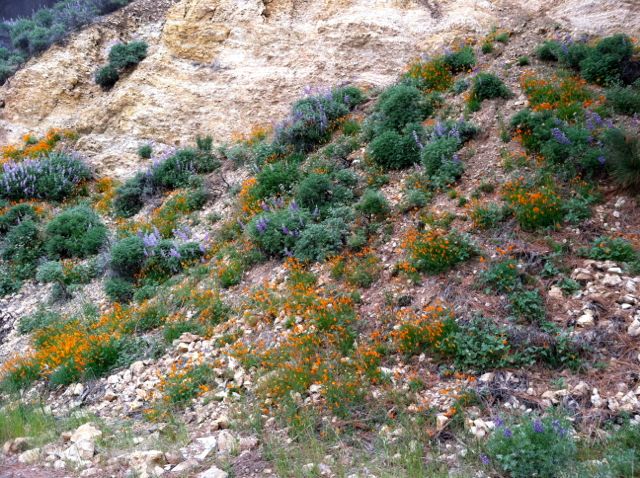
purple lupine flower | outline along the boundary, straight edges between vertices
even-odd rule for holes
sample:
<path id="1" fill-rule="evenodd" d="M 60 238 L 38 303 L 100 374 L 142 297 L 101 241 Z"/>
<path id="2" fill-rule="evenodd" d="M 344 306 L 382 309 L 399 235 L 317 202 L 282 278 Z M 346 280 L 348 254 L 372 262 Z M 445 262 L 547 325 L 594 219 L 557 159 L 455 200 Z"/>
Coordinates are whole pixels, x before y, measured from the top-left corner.
<path id="1" fill-rule="evenodd" d="M 300 209 L 295 200 L 294 200 L 290 203 L 289 208 L 289 210 L 293 212 L 297 212 Z"/>
<path id="2" fill-rule="evenodd" d="M 562 426 L 559 420 L 555 419 L 552 422 L 552 426 L 553 430 L 560 436 L 563 437 L 567 434 L 567 429 Z"/>
<path id="3" fill-rule="evenodd" d="M 544 431 L 544 426 L 541 420 L 538 419 L 533 422 L 533 428 L 534 432 L 539 433 L 543 433 Z"/>
<path id="4" fill-rule="evenodd" d="M 287 235 L 291 234 L 290 233 L 290 232 L 286 225 L 282 225 L 281 230 L 282 234 Z"/>
<path id="5" fill-rule="evenodd" d="M 267 205 L 264 201 L 262 203 L 261 201 L 260 207 L 264 210 L 262 211 L 269 212 L 271 210 L 268 204 Z"/>
<path id="6" fill-rule="evenodd" d="M 169 256 L 175 258 L 180 259 L 181 257 L 181 255 L 178 250 L 174 247 L 172 247 L 169 252 Z"/>
<path id="7" fill-rule="evenodd" d="M 606 157 L 603 155 L 599 155 L 597 159 L 600 165 L 603 166 L 606 164 Z"/>
<path id="8" fill-rule="evenodd" d="M 482 464 L 485 465 L 485 466 L 490 464 L 490 459 L 487 455 L 483 454 L 481 454 L 480 457 Z"/>
<path id="9" fill-rule="evenodd" d="M 269 222 L 270 221 L 266 218 L 262 217 L 257 220 L 256 225 L 256 229 L 258 233 L 263 234 L 267 229 Z"/>
<path id="10" fill-rule="evenodd" d="M 499 417 L 498 417 L 494 420 L 495 426 L 496 426 L 500 428 L 504 426 L 505 424 L 503 420 Z"/>
<path id="11" fill-rule="evenodd" d="M 455 163 L 460 163 L 461 161 L 459 155 L 456 153 L 454 153 L 452 157 L 452 161 Z"/>
<path id="12" fill-rule="evenodd" d="M 413 138 L 414 140 L 419 149 L 421 149 L 421 151 L 424 147 L 420 140 L 416 131 L 415 130 L 412 132 Z"/>
<path id="13" fill-rule="evenodd" d="M 572 144 L 571 140 L 567 137 L 563 131 L 558 128 L 551 128 L 551 133 L 554 139 L 559 143 L 564 145 L 568 145 Z"/>
<path id="14" fill-rule="evenodd" d="M 513 434 L 511 430 L 512 429 L 506 428 L 503 431 L 503 436 L 506 438 L 510 438 L 514 435 Z"/>

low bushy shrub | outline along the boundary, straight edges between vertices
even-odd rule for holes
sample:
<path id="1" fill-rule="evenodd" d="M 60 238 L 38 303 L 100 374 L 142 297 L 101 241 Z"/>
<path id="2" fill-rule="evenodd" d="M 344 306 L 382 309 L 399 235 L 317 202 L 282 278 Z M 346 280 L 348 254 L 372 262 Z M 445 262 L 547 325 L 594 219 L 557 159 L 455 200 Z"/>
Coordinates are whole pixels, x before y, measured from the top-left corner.
<path id="1" fill-rule="evenodd" d="M 521 279 L 517 261 L 510 259 L 505 259 L 493 264 L 485 271 L 480 274 L 480 283 L 487 287 L 487 292 L 492 291 L 503 293 L 506 292 L 513 292 L 521 286 Z"/>
<path id="2" fill-rule="evenodd" d="M 297 187 L 295 195 L 297 204 L 302 207 L 312 210 L 323 207 L 326 204 L 331 201 L 332 197 L 333 183 L 327 174 L 322 174 L 312 173 L 303 179 Z"/>
<path id="3" fill-rule="evenodd" d="M 367 189 L 358 202 L 355 207 L 360 213 L 366 216 L 371 220 L 375 219 L 380 220 L 385 218 L 390 213 L 390 206 L 385 196 L 379 191 L 371 189 Z"/>
<path id="4" fill-rule="evenodd" d="M 640 190 L 640 135 L 628 132 L 615 128 L 606 131 L 604 137 L 607 153 L 607 168 L 615 182 L 621 187 L 632 191 L 636 191 Z"/>
<path id="5" fill-rule="evenodd" d="M 294 247 L 302 232 L 308 224 L 311 216 L 308 212 L 297 207 L 290 207 L 288 208 L 265 212 L 254 217 L 247 227 L 248 233 L 253 242 L 259 246 L 262 251 L 271 256 L 282 256 L 293 251 Z"/>
<path id="6" fill-rule="evenodd" d="M 341 219 L 335 218 L 330 218 L 318 224 L 311 224 L 302 231 L 299 238 L 295 243 L 294 252 L 295 257 L 303 261 L 322 261 L 329 257 L 334 255 L 342 248 L 347 230 L 347 226 Z"/>
<path id="7" fill-rule="evenodd" d="M 145 250 L 145 245 L 142 238 L 135 236 L 129 236 L 115 243 L 111 250 L 111 266 L 113 270 L 124 277 L 132 278 L 142 269 L 146 257 Z"/>
<path id="8" fill-rule="evenodd" d="M 38 215 L 32 205 L 26 204 L 18 204 L 8 209 L 4 214 L 0 215 L 0 235 L 4 235 L 14 226 L 26 219 L 30 219 L 37 222 Z"/>
<path id="9" fill-rule="evenodd" d="M 480 103 L 484 100 L 498 98 L 503 98 L 507 99 L 513 96 L 511 92 L 502 81 L 500 78 L 493 74 L 489 73 L 480 73 L 474 78 L 471 93 L 470 100 Z"/>
<path id="10" fill-rule="evenodd" d="M 52 259 L 78 257 L 83 258 L 97 253 L 107 239 L 107 229 L 97 214 L 87 206 L 78 206 L 64 211 L 49 222 L 46 227 L 45 250 Z"/>
<path id="11" fill-rule="evenodd" d="M 255 197 L 259 199 L 263 199 L 280 194 L 286 194 L 290 192 L 292 187 L 297 183 L 299 175 L 297 165 L 293 162 L 285 160 L 266 165 L 256 176 L 256 184 L 254 188 Z"/>
<path id="12" fill-rule="evenodd" d="M 532 323 L 540 323 L 544 320 L 546 315 L 543 298 L 537 290 L 522 290 L 513 292 L 510 296 L 510 303 L 511 309 L 515 315 L 524 319 Z"/>
<path id="13" fill-rule="evenodd" d="M 587 257 L 596 260 L 607 260 L 631 263 L 638 259 L 639 256 L 630 242 L 622 238 L 600 237 L 593 241 L 591 248 L 586 253 Z"/>
<path id="14" fill-rule="evenodd" d="M 410 271 L 424 272 L 432 274 L 440 273 L 453 267 L 458 264 L 467 260 L 475 254 L 475 249 L 467 239 L 455 231 L 447 232 L 437 229 L 422 232 L 412 229 L 407 234 L 403 242 L 403 247 L 408 251 L 408 263 L 404 267 Z"/>
<path id="15" fill-rule="evenodd" d="M 587 81 L 603 85 L 611 85 L 620 82 L 623 69 L 630 59 L 633 53 L 633 45 L 631 40 L 626 34 L 617 34 L 612 36 L 601 39 L 594 48 L 588 50 L 584 58 L 579 63 L 581 74 Z"/>
<path id="16" fill-rule="evenodd" d="M 404 169 L 418 162 L 420 158 L 420 150 L 415 138 L 412 134 L 407 134 L 403 135 L 393 130 L 384 131 L 384 132 L 371 141 L 367 150 L 372 159 L 380 166 L 389 170 Z"/>
<path id="17" fill-rule="evenodd" d="M 358 88 L 351 86 L 346 86 L 300 99 L 293 105 L 291 113 L 287 119 L 276 128 L 274 143 L 292 147 L 295 151 L 306 152 L 310 151 L 317 146 L 329 140 L 331 133 L 336 125 L 336 120 L 347 115 L 349 111 L 364 100 L 364 95 Z"/>
<path id="18" fill-rule="evenodd" d="M 504 188 L 504 196 L 507 201 L 513 210 L 517 220 L 523 230 L 532 231 L 543 228 L 556 226 L 561 223 L 563 218 L 562 203 L 561 198 L 553 188 L 549 186 L 528 186 L 516 181 L 516 182 L 507 183 Z"/>
<path id="19" fill-rule="evenodd" d="M 487 443 L 487 452 L 491 465 L 501 472 L 505 473 L 514 478 L 529 478 L 533 476 L 544 478 L 555 478 L 564 474 L 567 470 L 571 469 L 576 459 L 576 445 L 567 420 L 550 417 L 540 419 L 536 417 L 525 417 L 520 423 L 509 425 L 502 423 L 494 430 Z"/>
<path id="20" fill-rule="evenodd" d="M 143 60 L 147 55 L 148 46 L 146 42 L 140 41 L 134 41 L 127 43 L 122 43 L 114 45 L 110 50 L 108 58 L 109 58 L 109 64 L 113 67 L 120 70 L 126 69 L 135 66 Z"/>
<path id="21" fill-rule="evenodd" d="M 150 159 L 153 153 L 153 148 L 151 144 L 144 144 L 139 147 L 137 152 L 141 159 Z"/>
<path id="22" fill-rule="evenodd" d="M 95 74 L 95 82 L 100 86 L 105 89 L 110 89 L 119 81 L 120 77 L 119 73 L 117 69 L 111 65 L 107 65 L 98 69 Z"/>
<path id="23" fill-rule="evenodd" d="M 13 266 L 12 270 L 18 278 L 25 279 L 32 276 L 35 271 L 37 261 L 42 254 L 42 235 L 37 225 L 31 219 L 26 219 L 9 230 L 4 239 L 0 254 L 4 260 L 9 261 Z"/>
<path id="24" fill-rule="evenodd" d="M 134 293 L 134 285 L 129 281 L 125 279 L 117 277 L 111 277 L 105 282 L 104 287 L 105 292 L 108 298 L 113 302 L 125 304 L 132 300 Z"/>
<path id="25" fill-rule="evenodd" d="M 465 46 L 454 52 L 444 55 L 444 61 L 450 71 L 454 74 L 466 71 L 470 71 L 476 64 L 476 58 L 472 47 L 468 46 Z"/>
<path id="26" fill-rule="evenodd" d="M 456 153 L 460 147 L 461 143 L 456 137 L 441 137 L 427 143 L 422 150 L 421 155 L 422 162 L 428 175 L 441 186 L 453 183 L 462 175 L 463 169 L 463 165 Z"/>
<path id="27" fill-rule="evenodd" d="M 425 95 L 416 87 L 401 84 L 392 86 L 385 90 L 380 96 L 376 105 L 375 111 L 379 114 L 379 131 L 394 130 L 398 133 L 402 132 L 407 125 L 414 123 L 419 123 L 432 114 L 434 110 L 434 103 L 429 97 Z"/>
<path id="28" fill-rule="evenodd" d="M 628 86 L 626 87 L 614 87 L 608 90 L 606 94 L 607 101 L 617 113 L 633 116 L 635 114 L 640 114 L 640 83 L 637 87 Z"/>
<path id="29" fill-rule="evenodd" d="M 0 175 L 0 196 L 13 200 L 34 199 L 61 200 L 72 194 L 80 183 L 90 178 L 91 174 L 86 165 L 77 157 L 61 152 L 54 152 L 37 159 L 29 159 L 19 162 L 8 162 L 3 164 L 3 169 Z"/>

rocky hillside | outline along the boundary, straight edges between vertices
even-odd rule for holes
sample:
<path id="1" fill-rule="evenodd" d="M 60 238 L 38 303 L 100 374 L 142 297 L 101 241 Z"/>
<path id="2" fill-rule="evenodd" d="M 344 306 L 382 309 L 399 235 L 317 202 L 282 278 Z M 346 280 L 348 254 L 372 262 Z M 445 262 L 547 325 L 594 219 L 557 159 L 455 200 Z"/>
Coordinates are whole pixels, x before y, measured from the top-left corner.
<path id="1" fill-rule="evenodd" d="M 136 0 L 32 58 L 2 86 L 0 201 L 0 477 L 195 477 L 204 478 L 293 477 L 640 477 L 640 122 L 640 21 L 632 1 L 458 1 L 314 3 Z"/>
<path id="2" fill-rule="evenodd" d="M 247 133 L 255 124 L 268 125 L 285 114 L 290 103 L 300 96 L 306 86 L 327 86 L 350 80 L 361 86 L 378 87 L 390 84 L 410 59 L 424 52 L 431 53 L 467 36 L 481 34 L 496 26 L 525 32 L 533 20 L 550 32 L 556 24 L 568 32 L 604 35 L 622 30 L 633 32 L 640 28 L 633 1 L 592 1 L 564 0 L 552 3 L 541 1 L 492 1 L 462 0 L 403 2 L 339 1 L 329 3 L 276 1 L 235 2 L 202 0 L 138 0 L 70 38 L 64 45 L 56 46 L 31 61 L 0 90 L 0 141 L 9 144 L 29 132 L 45 133 L 49 128 L 70 128 L 84 135 L 78 147 L 103 174 L 126 178 L 137 166 L 135 152 L 141 141 L 152 141 L 171 146 L 185 144 L 196 134 L 212 134 L 217 141 L 229 140 L 234 133 Z M 108 93 L 101 92 L 92 77 L 114 43 L 143 38 L 150 46 L 149 58 Z"/>

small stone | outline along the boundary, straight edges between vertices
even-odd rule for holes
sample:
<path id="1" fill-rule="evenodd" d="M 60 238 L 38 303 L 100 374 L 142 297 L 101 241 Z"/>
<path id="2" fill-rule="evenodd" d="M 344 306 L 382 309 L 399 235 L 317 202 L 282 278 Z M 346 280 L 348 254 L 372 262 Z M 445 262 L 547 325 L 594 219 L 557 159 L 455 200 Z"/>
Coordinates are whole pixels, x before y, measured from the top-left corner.
<path id="1" fill-rule="evenodd" d="M 436 426 L 437 430 L 442 430 L 449 420 L 449 419 L 446 415 L 442 414 L 438 414 L 436 417 Z"/>
<path id="2" fill-rule="evenodd" d="M 259 442 L 257 438 L 255 437 L 242 437 L 239 441 L 239 447 L 241 451 L 253 449 L 257 447 Z"/>
<path id="3" fill-rule="evenodd" d="M 53 468 L 57 470 L 62 470 L 66 468 L 66 463 L 62 460 L 55 460 L 53 464 Z"/>
<path id="4" fill-rule="evenodd" d="M 589 393 L 590 389 L 590 388 L 586 382 L 582 381 L 581 381 L 573 388 L 572 393 L 579 396 L 585 396 Z"/>
<path id="5" fill-rule="evenodd" d="M 23 451 L 18 457 L 18 461 L 23 464 L 34 464 L 39 460 L 40 456 L 40 448 L 34 448 L 34 449 Z"/>
<path id="6" fill-rule="evenodd" d="M 199 467 L 199 462 L 194 459 L 189 459 L 175 466 L 171 471 L 172 473 L 177 474 L 185 474 L 194 470 Z"/>
<path id="7" fill-rule="evenodd" d="M 86 423 L 81 426 L 77 428 L 70 438 L 70 441 L 74 443 L 84 440 L 90 441 L 94 441 L 98 438 L 102 436 L 102 432 L 98 429 L 91 423 Z"/>
<path id="8" fill-rule="evenodd" d="M 592 313 L 585 313 L 585 314 L 579 317 L 576 322 L 579 326 L 586 327 L 592 326 L 594 323 L 594 318 Z"/>
<path id="9" fill-rule="evenodd" d="M 203 472 L 202 472 L 198 475 L 198 478 L 228 478 L 228 473 L 227 473 L 222 470 L 221 470 L 215 466 L 214 466 Z"/>
<path id="10" fill-rule="evenodd" d="M 218 447 L 219 452 L 224 453 L 230 453 L 236 449 L 238 445 L 238 441 L 231 433 L 226 430 L 223 430 L 217 435 Z"/>
<path id="11" fill-rule="evenodd" d="M 558 299 L 559 300 L 563 298 L 563 293 L 561 288 L 557 286 L 552 286 L 549 291 L 548 294 L 549 297 L 554 299 Z"/>
<path id="12" fill-rule="evenodd" d="M 602 281 L 603 285 L 610 287 L 615 287 L 619 286 L 622 282 L 622 280 L 619 275 L 606 274 Z"/>
<path id="13" fill-rule="evenodd" d="M 84 385 L 82 383 L 78 383 L 73 386 L 73 392 L 72 390 L 73 395 L 78 396 L 82 395 L 85 389 Z"/>
<path id="14" fill-rule="evenodd" d="M 632 337 L 636 337 L 640 335 L 640 320 L 636 319 L 634 319 L 634 320 L 629 326 L 627 330 L 628 334 Z"/>
<path id="15" fill-rule="evenodd" d="M 129 369 L 134 376 L 138 376 L 142 374 L 142 373 L 145 369 L 145 365 L 143 361 L 137 361 L 133 363 L 132 363 Z"/>

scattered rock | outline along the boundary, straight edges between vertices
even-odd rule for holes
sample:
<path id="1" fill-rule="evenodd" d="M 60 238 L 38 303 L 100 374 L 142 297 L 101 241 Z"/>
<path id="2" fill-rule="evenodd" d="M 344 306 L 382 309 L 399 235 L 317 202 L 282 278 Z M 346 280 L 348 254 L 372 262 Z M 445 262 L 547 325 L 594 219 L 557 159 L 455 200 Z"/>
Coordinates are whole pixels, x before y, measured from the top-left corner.
<path id="1" fill-rule="evenodd" d="M 40 448 L 32 448 L 34 449 L 27 450 L 21 453 L 18 457 L 18 462 L 25 464 L 33 464 L 37 462 L 40 458 L 41 452 Z"/>
<path id="2" fill-rule="evenodd" d="M 202 472 L 198 475 L 198 478 L 228 478 L 228 473 L 222 470 L 221 470 L 215 466 L 214 466 L 203 472 Z"/>

